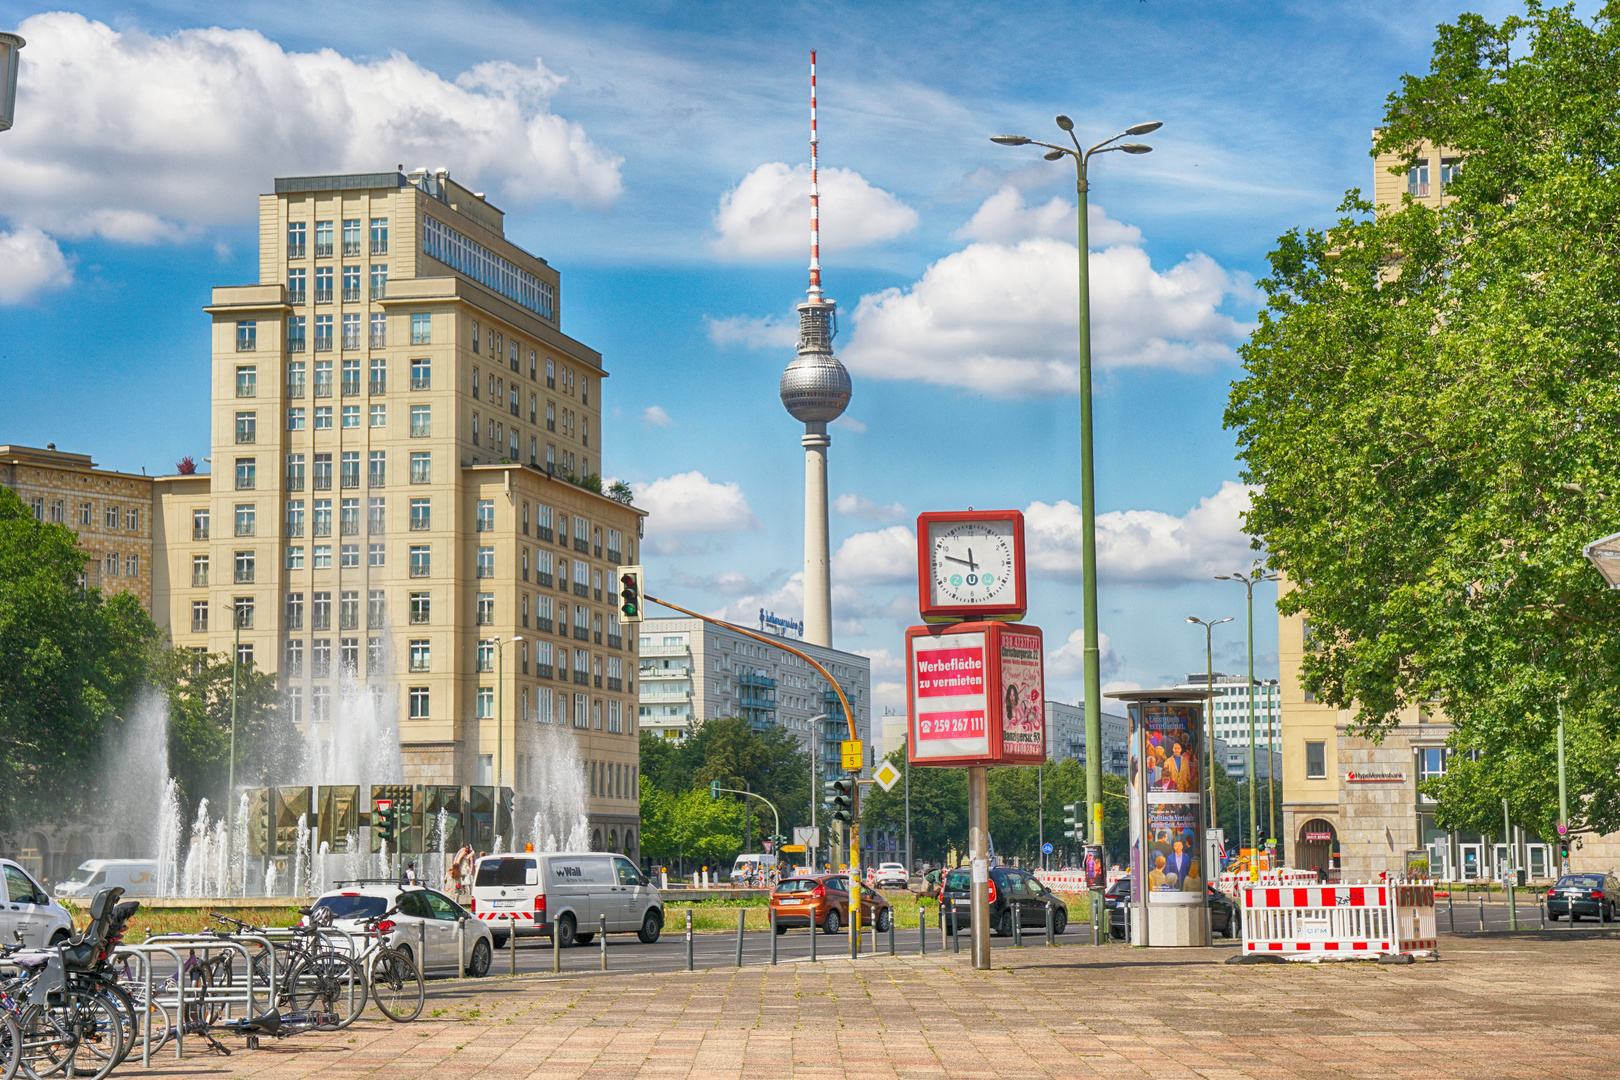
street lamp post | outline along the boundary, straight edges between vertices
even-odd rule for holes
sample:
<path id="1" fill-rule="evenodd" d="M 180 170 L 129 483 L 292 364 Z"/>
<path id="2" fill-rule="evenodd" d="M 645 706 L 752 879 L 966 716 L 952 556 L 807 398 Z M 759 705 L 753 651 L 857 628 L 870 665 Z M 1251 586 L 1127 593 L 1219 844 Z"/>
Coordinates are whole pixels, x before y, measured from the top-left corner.
<path id="1" fill-rule="evenodd" d="M 0 31 L 0 131 L 6 131 L 13 125 L 19 65 L 19 51 L 25 44 L 25 40 L 16 34 Z"/>
<path id="2" fill-rule="evenodd" d="M 1019 135 L 991 136 L 993 142 L 1008 146 L 1037 145 L 1047 148 L 1046 159 L 1054 162 L 1068 156 L 1075 164 L 1078 208 L 1078 333 L 1081 469 L 1081 494 L 1083 578 L 1083 643 L 1087 798 L 1090 809 L 1089 843 L 1102 844 L 1101 781 L 1102 741 L 1100 703 L 1100 663 L 1096 577 L 1095 503 L 1089 295 L 1088 232 L 1088 164 L 1092 155 L 1119 150 L 1133 155 L 1148 153 L 1153 148 L 1141 143 L 1118 143 L 1122 137 L 1148 134 L 1163 125 L 1157 121 L 1138 124 L 1085 150 L 1073 133 L 1074 123 L 1068 116 L 1058 115 L 1054 122 L 1070 139 L 1072 147 L 1059 146 Z"/>
<path id="3" fill-rule="evenodd" d="M 495 646 L 497 666 L 496 707 L 497 729 L 494 779 L 494 791 L 496 824 L 498 836 L 500 800 L 504 767 L 504 659 L 503 644 L 521 642 L 525 640 L 523 636 L 517 634 L 505 642 L 497 635 L 489 639 Z M 515 829 L 511 841 L 515 844 Z M 514 735 L 516 735 L 516 722 L 514 722 Z M 509 828 L 511 823 L 509 814 Z"/>
<path id="4" fill-rule="evenodd" d="M 1206 771 L 1209 794 L 1209 829 L 1219 828 L 1216 809 L 1215 759 L 1214 752 L 1213 716 L 1206 716 L 1205 729 L 1208 763 Z M 1214 701 L 1213 688 L 1212 632 L 1214 626 L 1233 621 L 1234 616 L 1211 621 L 1194 616 L 1188 616 L 1186 622 L 1203 626 L 1206 631 L 1206 690 L 1210 695 L 1208 699 L 1209 709 L 1213 709 Z"/>
<path id="5" fill-rule="evenodd" d="M 1267 695 L 1267 730 L 1266 751 L 1268 766 L 1268 799 L 1269 835 L 1274 844 L 1280 849 L 1282 845 L 1276 827 L 1275 792 L 1275 745 L 1273 729 L 1273 708 L 1276 697 L 1276 691 L 1279 684 L 1278 680 L 1272 679 L 1265 684 Z"/>
<path id="6" fill-rule="evenodd" d="M 810 826 L 813 837 L 816 836 L 817 822 L 816 812 L 817 808 L 817 757 L 820 752 L 819 725 L 831 717 L 831 713 L 823 713 L 810 718 Z M 819 836 L 817 842 L 806 847 L 815 849 L 806 851 L 808 865 L 813 871 L 817 864 L 815 857 L 819 854 Z"/>
<path id="7" fill-rule="evenodd" d="M 234 767 L 236 756 L 236 726 L 238 707 L 238 689 L 239 679 L 241 611 L 233 600 L 229 605 L 232 612 L 234 633 L 232 660 L 231 712 L 227 791 L 226 798 L 228 843 L 234 844 L 234 814 L 236 806 L 234 783 Z M 245 894 L 245 869 L 243 889 Z"/>
<path id="8" fill-rule="evenodd" d="M 1248 675 L 1246 692 L 1249 716 L 1249 736 L 1247 766 L 1247 779 L 1250 807 L 1250 845 L 1254 860 L 1258 858 L 1258 815 L 1256 762 L 1255 745 L 1257 721 L 1254 694 L 1254 643 L 1253 588 L 1256 583 L 1278 580 L 1278 575 L 1265 572 L 1257 566 L 1247 574 L 1240 572 L 1228 575 L 1216 575 L 1216 580 L 1231 580 L 1244 584 L 1246 589 L 1248 617 Z"/>

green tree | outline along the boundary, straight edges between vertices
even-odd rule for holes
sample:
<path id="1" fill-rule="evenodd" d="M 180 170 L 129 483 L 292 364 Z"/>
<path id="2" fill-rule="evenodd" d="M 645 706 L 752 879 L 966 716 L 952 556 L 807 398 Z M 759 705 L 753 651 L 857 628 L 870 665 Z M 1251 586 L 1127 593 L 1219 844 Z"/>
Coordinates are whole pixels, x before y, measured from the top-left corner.
<path id="1" fill-rule="evenodd" d="M 1257 493 L 1246 524 L 1296 586 L 1278 607 L 1310 620 L 1303 681 L 1319 700 L 1355 710 L 1355 728 L 1377 738 L 1407 710 L 1440 710 L 1454 722 L 1455 770 L 1431 785 L 1442 825 L 1484 827 L 1500 823 L 1500 797 L 1509 797 L 1514 817 L 1551 836 L 1557 813 L 1553 732 L 1560 701 L 1568 718 L 1573 829 L 1602 833 L 1620 828 L 1620 705 L 1612 691 L 1620 672 L 1620 601 L 1581 558 L 1582 544 L 1614 530 L 1620 518 L 1620 392 L 1613 359 L 1620 350 L 1620 183 L 1620 5 L 1607 4 L 1590 20 L 1530 2 L 1524 15 L 1493 24 L 1470 14 L 1440 28 L 1428 74 L 1407 77 L 1390 97 L 1377 149 L 1406 152 L 1425 140 L 1462 158 L 1440 211 L 1407 201 L 1380 214 L 1353 192 L 1330 230 L 1289 232 L 1271 255 L 1260 325 L 1242 351 L 1247 376 L 1234 386 L 1227 414 Z"/>
<path id="2" fill-rule="evenodd" d="M 965 770 L 929 766 L 912 769 L 907 763 L 904 748 L 887 754 L 887 760 L 904 773 L 910 770 L 911 827 L 915 859 L 938 866 L 946 863 L 951 849 L 965 854 L 967 841 L 967 791 Z M 873 784 L 864 791 L 861 803 L 861 820 L 863 829 L 887 829 L 903 835 L 905 827 L 905 785 L 903 780 L 887 793 Z"/>
<path id="3" fill-rule="evenodd" d="M 10 489 L 0 489 L 0 829 L 15 829 L 29 822 L 80 812 L 93 790 L 105 726 L 134 696 L 145 677 L 161 633 L 134 596 L 125 594 L 108 597 L 78 584 L 87 558 L 70 528 L 35 520 L 31 511 Z"/>
<path id="4" fill-rule="evenodd" d="M 699 865 L 707 865 L 711 871 L 726 869 L 742 846 L 742 816 L 740 808 L 732 801 L 711 799 L 707 791 L 693 789 L 672 793 L 644 784 L 641 805 L 642 848 L 646 854 L 656 860 L 676 863 L 677 872 L 683 874 Z"/>

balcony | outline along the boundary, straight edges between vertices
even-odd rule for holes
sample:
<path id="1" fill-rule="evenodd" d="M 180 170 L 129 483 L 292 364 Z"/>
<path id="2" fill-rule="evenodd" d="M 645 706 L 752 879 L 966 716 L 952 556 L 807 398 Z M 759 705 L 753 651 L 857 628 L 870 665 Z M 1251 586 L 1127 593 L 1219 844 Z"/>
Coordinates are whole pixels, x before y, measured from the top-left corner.
<path id="1" fill-rule="evenodd" d="M 235 486 L 236 490 L 255 490 L 255 476 L 249 476 L 237 476 Z"/>
<path id="2" fill-rule="evenodd" d="M 208 587 L 208 572 L 204 569 L 201 573 L 194 571 L 191 581 L 192 587 L 197 588 Z"/>
<path id="3" fill-rule="evenodd" d="M 544 679 L 549 679 L 554 677 L 554 670 L 552 665 L 546 664 L 536 663 L 535 668 L 535 674 L 537 678 Z"/>
<path id="4" fill-rule="evenodd" d="M 312 490 L 321 491 L 330 491 L 332 486 L 331 477 L 329 473 L 326 474 L 316 474 L 312 480 Z"/>
<path id="5" fill-rule="evenodd" d="M 599 675 L 595 675 L 593 678 L 593 683 L 594 687 L 600 689 L 603 685 L 603 677 Z"/>
<path id="6" fill-rule="evenodd" d="M 615 565 L 622 565 L 622 552 L 609 548 L 607 552 L 607 561 Z"/>
<path id="7" fill-rule="evenodd" d="M 333 290 L 329 288 L 322 289 L 318 288 L 314 290 L 315 304 L 331 304 L 333 297 Z"/>
<path id="8" fill-rule="evenodd" d="M 583 686 L 589 686 L 590 684 L 588 672 L 582 671 L 575 671 L 573 674 L 573 683 Z"/>
<path id="9" fill-rule="evenodd" d="M 431 388 L 431 376 L 417 376 L 413 375 L 411 379 L 411 390 L 427 390 Z"/>
<path id="10" fill-rule="evenodd" d="M 287 255 L 288 259 L 301 259 L 306 257 L 306 245 L 302 243 L 288 244 Z"/>
<path id="11" fill-rule="evenodd" d="M 312 535 L 318 538 L 331 536 L 331 524 L 329 519 L 325 520 L 318 518 L 313 522 L 312 531 Z"/>
<path id="12" fill-rule="evenodd" d="M 409 619 L 410 624 L 416 625 L 427 624 L 429 621 L 429 612 L 426 610 L 416 610 L 414 609 L 410 612 Z"/>
<path id="13" fill-rule="evenodd" d="M 367 525 L 368 535 L 375 536 L 382 536 L 386 535 L 385 522 L 381 516 L 368 516 L 368 521 Z"/>
<path id="14" fill-rule="evenodd" d="M 359 256 L 362 252 L 361 243 L 357 240 L 344 239 L 342 246 L 342 254 L 345 256 Z"/>
<path id="15" fill-rule="evenodd" d="M 341 382 L 341 393 L 343 397 L 361 396 L 360 379 L 356 376 L 352 378 L 346 377 Z M 348 335 L 345 335 L 345 348 L 358 348 L 358 335 L 354 335 L 357 343 L 351 347 L 348 343 Z"/>
<path id="16" fill-rule="evenodd" d="M 430 518 L 424 517 L 413 516 L 410 521 L 410 531 L 429 531 L 431 523 Z"/>
<path id="17" fill-rule="evenodd" d="M 289 290 L 287 294 L 287 301 L 289 305 L 298 306 L 304 305 L 307 301 L 307 294 L 305 290 L 301 289 L 297 290 Z"/>
<path id="18" fill-rule="evenodd" d="M 342 349 L 346 351 L 352 351 L 361 349 L 361 335 L 357 332 L 351 333 L 346 331 L 342 336 Z M 358 384 L 356 384 L 352 393 L 358 394 Z M 350 392 L 346 390 L 345 395 L 347 396 Z"/>
<path id="19" fill-rule="evenodd" d="M 573 586 L 573 594 L 580 597 L 588 597 L 590 591 L 588 586 L 582 583 L 575 582 Z"/>
<path id="20" fill-rule="evenodd" d="M 191 622 L 191 633 L 206 633 L 208 629 L 206 618 L 199 619 L 193 618 Z"/>
<path id="21" fill-rule="evenodd" d="M 302 473 L 296 474 L 288 474 L 285 481 L 285 487 L 287 491 L 294 492 L 302 492 L 304 489 L 304 477 Z"/>
<path id="22" fill-rule="evenodd" d="M 536 526 L 536 534 L 539 540 L 546 542 L 552 542 L 554 539 L 554 533 L 552 528 L 548 526 Z"/>
<path id="23" fill-rule="evenodd" d="M 356 303 L 360 302 L 360 297 L 361 289 L 357 287 L 344 287 L 341 291 L 342 297 L 342 301 L 346 303 Z"/>
<path id="24" fill-rule="evenodd" d="M 494 567 L 486 565 L 478 565 L 476 569 L 476 577 L 481 579 L 494 577 Z"/>
<path id="25" fill-rule="evenodd" d="M 360 485 L 358 472 L 343 471 L 341 478 L 341 487 L 344 489 L 358 489 Z"/>
<path id="26" fill-rule="evenodd" d="M 640 676 L 644 682 L 651 680 L 684 679 L 690 678 L 691 670 L 687 665 L 676 668 L 645 668 L 640 671 Z"/>
<path id="27" fill-rule="evenodd" d="M 207 524 L 199 526 L 194 524 L 192 532 L 192 539 L 195 541 L 205 540 L 209 539 L 209 528 Z"/>
<path id="28" fill-rule="evenodd" d="M 649 690 L 644 686 L 640 695 L 639 701 L 646 703 L 679 703 L 688 701 L 691 695 L 689 691 L 669 691 Z"/>
<path id="29" fill-rule="evenodd" d="M 430 576 L 430 564 L 413 564 L 410 567 L 410 576 L 413 578 L 425 578 Z"/>
<path id="30" fill-rule="evenodd" d="M 378 471 L 368 472 L 368 487 L 374 489 L 383 488 L 386 486 L 385 481 L 385 473 Z"/>
<path id="31" fill-rule="evenodd" d="M 536 571 L 536 581 L 539 586 L 550 588 L 553 584 L 553 576 L 550 572 Z"/>
<path id="32" fill-rule="evenodd" d="M 373 349 L 381 349 L 386 347 L 386 333 L 372 333 L 369 338 L 369 346 Z M 382 389 L 374 389 L 372 393 L 382 393 Z"/>
<path id="33" fill-rule="evenodd" d="M 590 632 L 587 628 L 577 626 L 573 628 L 573 637 L 577 640 L 584 642 L 588 642 L 590 640 L 589 636 Z"/>
<path id="34" fill-rule="evenodd" d="M 535 628 L 541 632 L 549 633 L 553 631 L 553 620 L 548 617 L 535 616 Z"/>
<path id="35" fill-rule="evenodd" d="M 331 257 L 333 253 L 333 244 L 329 241 L 323 242 L 317 241 L 314 245 L 314 255 L 316 258 Z"/>
<path id="36" fill-rule="evenodd" d="M 388 242 L 386 238 L 372 240 L 370 246 L 370 254 L 374 256 L 377 255 L 386 255 L 388 252 Z"/>
<path id="37" fill-rule="evenodd" d="M 620 635 L 609 634 L 607 640 L 608 647 L 617 650 L 623 649 L 623 637 Z"/>
<path id="38" fill-rule="evenodd" d="M 300 518 L 299 520 L 290 520 L 285 523 L 285 535 L 290 538 L 302 538 L 304 534 L 304 527 L 303 522 Z"/>
<path id="39" fill-rule="evenodd" d="M 593 599 L 599 603 L 603 598 L 601 588 L 593 588 Z"/>
<path id="40" fill-rule="evenodd" d="M 666 656 L 673 657 L 685 657 L 690 653 L 687 644 L 672 645 L 664 644 L 655 644 L 642 647 L 639 654 L 644 657 Z"/>
<path id="41" fill-rule="evenodd" d="M 621 678 L 607 677 L 607 688 L 611 691 L 619 692 L 623 690 L 623 681 Z"/>
<path id="42" fill-rule="evenodd" d="M 328 377 L 323 379 L 318 375 L 314 382 L 314 398 L 332 398 L 332 380 Z M 330 340 L 328 337 L 326 347 L 326 351 L 330 351 Z M 321 339 L 317 338 L 317 345 L 318 349 Z"/>
<path id="43" fill-rule="evenodd" d="M 330 352 L 333 348 L 333 338 L 329 335 L 316 335 L 314 350 L 318 352 Z M 330 397 L 332 393 L 328 382 L 325 394 L 321 394 L 321 387 L 317 384 L 316 397 Z"/>
<path id="44" fill-rule="evenodd" d="M 239 537 L 251 537 L 256 535 L 256 523 L 252 520 L 246 521 L 237 521 L 235 529 L 235 535 Z"/>
<path id="45" fill-rule="evenodd" d="M 593 547 L 593 557 L 601 560 L 603 553 L 602 548 L 600 544 L 595 544 Z"/>
<path id="46" fill-rule="evenodd" d="M 297 379 L 289 379 L 286 385 L 286 397 L 291 398 L 302 399 L 305 395 L 305 381 L 301 378 Z M 300 338 L 300 348 L 293 351 L 302 351 L 301 347 L 302 343 Z"/>
<path id="47" fill-rule="evenodd" d="M 573 542 L 573 547 L 575 551 L 584 554 L 590 552 L 590 545 L 587 540 L 581 539 L 576 537 Z"/>
<path id="48" fill-rule="evenodd" d="M 601 645 L 603 634 L 599 631 L 593 631 L 593 636 L 594 644 Z"/>

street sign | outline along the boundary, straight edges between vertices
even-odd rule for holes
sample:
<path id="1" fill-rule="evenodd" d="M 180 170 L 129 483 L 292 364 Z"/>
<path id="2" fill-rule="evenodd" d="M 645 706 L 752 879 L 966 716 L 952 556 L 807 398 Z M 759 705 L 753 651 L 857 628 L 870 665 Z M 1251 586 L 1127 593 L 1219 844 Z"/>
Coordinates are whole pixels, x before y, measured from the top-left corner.
<path id="1" fill-rule="evenodd" d="M 803 844 L 792 844 L 790 845 L 783 845 L 781 849 L 782 853 L 804 853 L 807 847 Z"/>
<path id="2" fill-rule="evenodd" d="M 793 830 L 794 838 L 794 846 L 803 851 L 807 847 L 820 847 L 820 830 L 816 827 L 795 826 Z M 784 850 L 794 850 L 790 846 Z"/>
<path id="3" fill-rule="evenodd" d="M 859 771 L 864 766 L 861 740 L 853 739 L 840 742 L 842 768 L 847 771 Z"/>
<path id="4" fill-rule="evenodd" d="M 1048 855 L 1052 854 L 1054 850 L 1053 845 L 1049 842 L 1042 844 L 1042 853 Z"/>
<path id="5" fill-rule="evenodd" d="M 888 793 L 902 777 L 902 773 L 886 760 L 873 773 L 874 780 Z"/>
<path id="6" fill-rule="evenodd" d="M 1563 836 L 1567 835 L 1568 828 L 1566 823 L 1560 821 L 1557 825 L 1557 832 L 1559 836 Z"/>

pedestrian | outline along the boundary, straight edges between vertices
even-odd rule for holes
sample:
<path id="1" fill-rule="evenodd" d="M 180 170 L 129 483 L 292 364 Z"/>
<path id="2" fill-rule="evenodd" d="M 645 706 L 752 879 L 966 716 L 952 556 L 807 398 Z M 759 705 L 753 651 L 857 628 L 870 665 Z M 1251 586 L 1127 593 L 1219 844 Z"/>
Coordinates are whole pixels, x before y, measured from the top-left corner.
<path id="1" fill-rule="evenodd" d="M 414 861 L 407 861 L 401 873 L 401 885 L 416 885 L 418 881 L 417 873 L 414 865 Z"/>
<path id="2" fill-rule="evenodd" d="M 1326 882 L 1327 876 L 1322 865 L 1318 864 L 1319 865 L 1315 868 L 1316 878 L 1319 884 Z"/>

